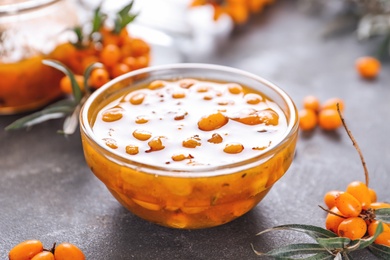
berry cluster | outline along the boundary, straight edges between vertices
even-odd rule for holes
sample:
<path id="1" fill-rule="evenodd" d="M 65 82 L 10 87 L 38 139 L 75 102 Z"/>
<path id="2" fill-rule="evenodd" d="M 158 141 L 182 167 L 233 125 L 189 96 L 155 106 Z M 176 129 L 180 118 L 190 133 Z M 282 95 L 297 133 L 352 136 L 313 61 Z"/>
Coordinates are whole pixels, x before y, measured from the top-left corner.
<path id="1" fill-rule="evenodd" d="M 327 100 L 321 105 L 319 99 L 315 96 L 310 95 L 303 98 L 303 108 L 299 112 L 299 125 L 301 130 L 305 131 L 309 131 L 314 129 L 318 125 L 321 129 L 329 131 L 334 130 L 342 126 L 342 122 L 339 116 L 337 109 L 337 103 L 341 112 L 345 111 L 344 110 L 344 101 L 339 98 L 332 98 Z"/>
<path id="2" fill-rule="evenodd" d="M 376 192 L 372 189 L 367 187 L 365 183 L 358 181 L 354 181 L 347 186 L 346 191 L 337 191 L 335 190 L 327 192 L 324 197 L 324 201 L 328 208 L 328 214 L 325 221 L 326 230 L 327 229 L 337 234 L 341 237 L 346 237 L 352 240 L 359 239 L 367 235 L 372 236 L 374 235 L 379 223 L 379 221 L 375 219 L 375 212 L 377 209 L 390 208 L 390 204 L 382 202 L 377 202 Z M 387 223 L 383 223 L 383 231 L 376 239 L 374 243 L 390 246 L 390 228 Z"/>
<path id="3" fill-rule="evenodd" d="M 65 242 L 58 245 L 54 244 L 51 249 L 45 249 L 42 242 L 38 240 L 27 240 L 20 243 L 11 249 L 9 253 L 9 260 L 85 260 L 85 256 L 81 250 L 76 246 L 70 243 Z"/>

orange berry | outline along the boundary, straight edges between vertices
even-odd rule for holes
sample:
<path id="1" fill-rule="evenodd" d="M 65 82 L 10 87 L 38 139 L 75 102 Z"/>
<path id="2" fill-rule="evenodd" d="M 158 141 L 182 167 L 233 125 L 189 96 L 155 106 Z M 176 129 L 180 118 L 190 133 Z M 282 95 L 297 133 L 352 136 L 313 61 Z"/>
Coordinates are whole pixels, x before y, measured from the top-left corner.
<path id="1" fill-rule="evenodd" d="M 65 94 L 71 94 L 73 93 L 71 81 L 69 77 L 68 76 L 64 76 L 60 81 L 60 85 L 61 91 Z M 82 92 L 84 89 L 84 77 L 80 75 L 74 75 L 75 77 L 75 79 L 79 86 Z"/>
<path id="2" fill-rule="evenodd" d="M 368 189 L 370 194 L 371 202 L 372 203 L 377 201 L 377 196 L 375 190 L 374 190 L 370 188 Z"/>
<path id="3" fill-rule="evenodd" d="M 128 72 L 131 71 L 130 67 L 124 63 L 118 63 L 112 67 L 111 73 L 111 77 L 114 78 L 115 78 Z"/>
<path id="4" fill-rule="evenodd" d="M 144 56 L 142 55 L 147 55 L 150 51 L 150 47 L 144 40 L 137 38 L 135 38 L 131 40 L 132 51 L 132 55 L 135 57 Z"/>
<path id="5" fill-rule="evenodd" d="M 390 204 L 389 203 L 381 202 L 373 202 L 375 203 L 371 203 L 370 208 L 374 209 L 389 208 L 390 208 Z"/>
<path id="6" fill-rule="evenodd" d="M 374 243 L 383 245 L 388 246 L 390 247 L 390 231 L 385 231 L 381 233 L 374 242 Z"/>
<path id="7" fill-rule="evenodd" d="M 336 197 L 335 201 L 335 205 L 344 216 L 349 217 L 358 217 L 362 210 L 362 206 L 360 202 L 354 197 L 350 194 L 346 192 L 340 192 Z"/>
<path id="8" fill-rule="evenodd" d="M 370 224 L 369 224 L 368 228 L 368 232 L 369 236 L 373 236 L 375 233 L 378 226 L 380 222 L 381 221 L 375 220 Z M 382 222 L 383 232 L 388 231 L 390 231 L 390 227 L 386 224 Z"/>
<path id="9" fill-rule="evenodd" d="M 318 123 L 321 128 L 328 131 L 337 129 L 338 128 L 343 125 L 340 117 L 337 111 L 333 109 L 324 109 L 319 112 L 318 119 Z"/>
<path id="10" fill-rule="evenodd" d="M 34 256 L 31 260 L 55 260 L 54 256 L 51 252 L 47 251 L 42 251 L 44 252 L 41 252 Z"/>
<path id="11" fill-rule="evenodd" d="M 367 226 L 365 221 L 362 218 L 358 217 L 351 217 L 346 219 L 341 222 L 338 228 L 338 235 L 341 237 L 346 237 L 352 240 L 354 240 L 362 238 L 365 234 L 367 230 Z"/>
<path id="12" fill-rule="evenodd" d="M 325 225 L 326 229 L 331 231 L 337 234 L 339 225 L 345 218 L 340 217 L 335 215 L 331 213 L 328 213 L 325 221 Z M 342 215 L 342 213 L 335 207 L 329 210 L 339 215 Z"/>
<path id="13" fill-rule="evenodd" d="M 110 67 L 113 66 L 118 63 L 121 58 L 121 52 L 118 46 L 113 44 L 107 44 L 102 50 L 100 54 L 100 60 L 106 67 Z"/>
<path id="14" fill-rule="evenodd" d="M 355 63 L 356 69 L 360 76 L 367 79 L 373 79 L 377 77 L 379 73 L 381 68 L 381 64 L 379 60 L 373 57 L 361 57 L 357 59 Z"/>
<path id="15" fill-rule="evenodd" d="M 56 247 L 54 252 L 55 260 L 85 260 L 85 256 L 81 250 L 76 246 L 70 243 L 61 243 Z"/>
<path id="16" fill-rule="evenodd" d="M 324 196 L 324 201 L 328 208 L 329 209 L 333 208 L 335 205 L 335 200 L 338 195 L 342 191 L 338 191 L 335 190 L 327 192 Z"/>
<path id="17" fill-rule="evenodd" d="M 89 85 L 94 88 L 99 88 L 110 80 L 110 78 L 109 74 L 107 70 L 103 68 L 97 68 L 92 71 L 90 76 L 89 79 Z"/>
<path id="18" fill-rule="evenodd" d="M 331 98 L 325 101 L 322 105 L 320 109 L 322 110 L 327 109 L 332 109 L 337 110 L 337 102 L 339 105 L 340 111 L 343 112 L 345 107 L 344 102 L 342 99 L 335 97 L 336 98 Z"/>
<path id="19" fill-rule="evenodd" d="M 41 241 L 37 240 L 27 240 L 25 241 L 20 243 L 11 249 L 9 253 L 9 260 L 29 260 L 33 258 L 34 256 L 43 251 L 43 245 Z"/>
<path id="20" fill-rule="evenodd" d="M 308 109 L 303 109 L 299 111 L 299 126 L 303 131 L 307 131 L 312 130 L 316 127 L 317 123 L 317 116 L 314 110 Z"/>
<path id="21" fill-rule="evenodd" d="M 347 187 L 346 192 L 350 194 L 356 198 L 361 204 L 362 205 L 362 209 L 368 209 L 370 206 L 371 202 L 371 198 L 369 190 L 365 183 L 358 181 L 353 181 L 355 182 L 351 182 Z"/>
<path id="22" fill-rule="evenodd" d="M 135 57 L 129 56 L 130 57 L 125 57 L 122 61 L 122 63 L 126 64 L 130 69 L 131 70 L 135 70 L 137 65 L 137 59 Z"/>
<path id="23" fill-rule="evenodd" d="M 318 98 L 314 96 L 310 95 L 311 96 L 305 96 L 303 99 L 303 107 L 306 109 L 310 109 L 316 112 L 318 112 L 320 108 L 320 102 Z"/>

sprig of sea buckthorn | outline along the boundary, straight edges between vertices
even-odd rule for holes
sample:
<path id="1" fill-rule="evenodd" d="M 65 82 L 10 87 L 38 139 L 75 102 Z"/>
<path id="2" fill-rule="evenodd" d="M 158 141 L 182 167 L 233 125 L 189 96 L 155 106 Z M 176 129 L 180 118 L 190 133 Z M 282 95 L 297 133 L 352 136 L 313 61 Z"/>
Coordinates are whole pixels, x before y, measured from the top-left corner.
<path id="1" fill-rule="evenodd" d="M 350 252 L 367 248 L 380 259 L 390 259 L 390 204 L 383 202 L 377 202 L 377 196 L 375 190 L 368 187 L 369 179 L 368 171 L 362 154 L 360 149 L 350 130 L 349 130 L 341 113 L 339 103 L 336 103 L 336 110 L 342 123 L 361 159 L 363 166 L 366 179 L 366 183 L 358 181 L 351 182 L 347 187 L 345 192 L 341 191 L 330 191 L 325 194 L 324 201 L 328 209 L 319 206 L 328 212 L 325 223 L 326 229 L 310 225 L 303 225 L 295 224 L 278 226 L 262 231 L 256 235 L 261 235 L 268 232 L 278 230 L 290 230 L 304 233 L 314 239 L 317 243 L 302 243 L 283 246 L 265 253 L 255 250 L 252 245 L 254 252 L 258 255 L 273 257 L 277 259 L 292 259 L 289 257 L 304 256 L 301 259 L 321 260 L 326 259 L 351 259 Z"/>
<path id="2" fill-rule="evenodd" d="M 75 245 L 67 242 L 61 243 L 58 245 L 54 244 L 51 249 L 45 249 L 42 242 L 38 240 L 27 240 L 18 244 L 12 248 L 9 252 L 9 260 L 85 260 L 85 256 L 81 249 Z"/>

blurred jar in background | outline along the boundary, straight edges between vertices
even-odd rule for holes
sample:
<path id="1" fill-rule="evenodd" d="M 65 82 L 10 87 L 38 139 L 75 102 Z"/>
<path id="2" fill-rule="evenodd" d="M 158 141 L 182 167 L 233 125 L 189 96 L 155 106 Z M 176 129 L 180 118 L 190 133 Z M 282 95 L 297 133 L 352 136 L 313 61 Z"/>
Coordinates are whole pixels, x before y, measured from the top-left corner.
<path id="1" fill-rule="evenodd" d="M 73 2 L 66 0 L 0 0 L 0 114 L 12 114 L 29 111 L 42 107 L 60 96 L 62 93 L 59 87 L 59 80 L 63 75 L 61 72 L 42 64 L 42 60 L 48 58 L 64 61 L 67 53 L 57 49 L 62 43 L 69 41 L 69 29 L 73 27 L 77 24 L 77 14 Z"/>

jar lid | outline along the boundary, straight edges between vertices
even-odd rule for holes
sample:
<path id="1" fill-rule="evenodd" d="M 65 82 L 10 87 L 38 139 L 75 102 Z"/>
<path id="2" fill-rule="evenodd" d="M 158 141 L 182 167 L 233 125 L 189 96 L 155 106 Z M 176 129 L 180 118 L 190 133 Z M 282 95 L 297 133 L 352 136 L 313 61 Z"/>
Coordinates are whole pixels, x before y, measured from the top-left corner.
<path id="1" fill-rule="evenodd" d="M 49 5 L 62 0 L 0 0 L 0 16 L 5 15 L 12 15 L 23 12 L 29 11 L 37 8 L 41 8 L 45 6 Z"/>

